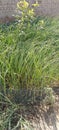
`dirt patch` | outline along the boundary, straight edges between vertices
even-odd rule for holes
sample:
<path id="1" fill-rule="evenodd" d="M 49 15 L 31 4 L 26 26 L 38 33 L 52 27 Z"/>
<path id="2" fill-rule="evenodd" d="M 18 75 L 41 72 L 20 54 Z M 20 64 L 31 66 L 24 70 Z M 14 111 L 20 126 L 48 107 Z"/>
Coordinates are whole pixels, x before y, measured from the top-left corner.
<path id="1" fill-rule="evenodd" d="M 51 105 L 46 106 L 38 104 L 34 104 L 33 106 L 33 104 L 29 105 L 27 104 L 26 106 L 22 106 L 21 111 L 19 110 L 18 109 L 16 113 L 21 113 L 22 116 L 27 120 L 28 120 L 33 128 L 33 130 L 59 130 L 59 87 L 54 87 L 53 90 L 54 90 L 55 100 L 55 105 L 54 103 L 52 107 Z"/>
<path id="2" fill-rule="evenodd" d="M 53 104 L 53 107 L 49 106 L 45 107 L 47 106 L 44 106 L 40 107 L 42 108 L 38 107 L 38 111 L 36 107 L 37 113 L 36 118 L 35 116 L 33 120 L 32 121 L 32 125 L 33 123 L 34 130 L 59 130 L 59 87 L 56 88 L 54 88 L 55 96 L 55 104 Z"/>
<path id="3" fill-rule="evenodd" d="M 13 109 L 13 111 L 11 121 L 11 125 L 12 129 L 16 124 L 17 126 L 18 120 L 19 122 L 20 114 L 23 118 L 23 119 L 27 120 L 30 124 L 33 129 L 30 129 L 31 130 L 59 130 L 59 87 L 54 87 L 53 89 L 55 98 L 55 102 L 51 107 L 51 104 L 46 106 L 46 105 L 39 104 L 39 102 L 34 104 L 30 103 L 32 104 L 29 104 L 25 105 L 27 104 L 20 105 L 22 104 L 18 105 L 19 106 L 15 109 Z M 7 112 L 8 106 L 4 106 L 6 107 L 3 109 L 3 114 Z M 14 130 L 18 130 L 20 129 L 20 125 L 19 127 Z M 24 129 L 24 130 L 28 130 L 28 129 Z M 9 130 L 8 128 L 7 130 Z"/>
<path id="4" fill-rule="evenodd" d="M 55 104 L 52 105 L 54 106 L 51 106 L 47 105 L 49 106 L 37 105 L 32 106 L 34 105 L 32 105 L 25 107 L 24 111 L 21 113 L 23 113 L 23 117 L 24 117 L 28 120 L 29 120 L 33 128 L 33 130 L 59 130 L 59 87 L 54 87 L 53 89 L 55 93 Z"/>

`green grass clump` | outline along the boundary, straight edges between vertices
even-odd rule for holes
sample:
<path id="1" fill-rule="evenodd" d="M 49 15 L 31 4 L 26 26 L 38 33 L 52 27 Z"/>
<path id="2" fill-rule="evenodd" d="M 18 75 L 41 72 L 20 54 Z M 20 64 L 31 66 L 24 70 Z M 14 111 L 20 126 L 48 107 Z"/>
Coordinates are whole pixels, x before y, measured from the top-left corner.
<path id="1" fill-rule="evenodd" d="M 29 121 L 23 117 L 21 113 L 19 112 L 22 110 L 23 106 L 19 105 L 21 106 L 12 103 L 8 98 L 9 97 L 4 96 L 1 92 L 0 94 L 0 98 L 1 96 L 2 101 L 0 101 L 0 130 L 18 130 L 16 129 L 20 130 L 18 129 L 23 130 L 23 129 L 26 130 L 33 130 L 33 129 L 31 125 L 30 121 Z"/>
<path id="2" fill-rule="evenodd" d="M 35 20 L 30 24 L 26 25 L 26 22 L 23 26 L 19 23 L 15 23 L 7 26 L 1 25 L 0 26 L 0 87 L 4 89 L 4 92 L 6 92 L 6 88 L 10 87 L 11 88 L 15 88 L 27 87 L 25 88 L 31 87 L 29 88 L 36 87 L 47 86 L 51 84 L 53 82 L 59 80 L 59 20 L 54 18 L 55 19 L 47 18 L 39 18 Z"/>

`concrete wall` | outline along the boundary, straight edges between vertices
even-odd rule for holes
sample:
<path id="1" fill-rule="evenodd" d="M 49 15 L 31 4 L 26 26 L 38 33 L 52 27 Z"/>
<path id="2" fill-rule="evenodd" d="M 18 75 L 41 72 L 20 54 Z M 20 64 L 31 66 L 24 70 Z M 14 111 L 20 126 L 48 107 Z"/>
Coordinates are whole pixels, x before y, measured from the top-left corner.
<path id="1" fill-rule="evenodd" d="M 39 14 L 43 15 L 47 15 L 54 16 L 59 15 L 59 0 L 38 0 L 42 2 L 41 3 L 38 9 L 36 9 L 37 14 L 38 14 L 41 15 Z M 8 17 L 12 17 L 14 13 L 15 15 L 17 13 L 16 9 L 16 5 L 19 0 L 0 0 L 0 18 Z M 27 0 L 31 2 L 31 3 L 35 1 L 36 0 Z"/>
<path id="2" fill-rule="evenodd" d="M 42 0 L 41 6 L 39 7 L 38 12 L 39 12 L 43 15 L 55 16 L 59 16 L 59 0 Z"/>
<path id="3" fill-rule="evenodd" d="M 14 13 L 15 15 L 16 5 L 18 1 L 19 0 L 0 0 L 0 19 L 2 16 L 2 18 L 6 16 L 12 16 Z"/>

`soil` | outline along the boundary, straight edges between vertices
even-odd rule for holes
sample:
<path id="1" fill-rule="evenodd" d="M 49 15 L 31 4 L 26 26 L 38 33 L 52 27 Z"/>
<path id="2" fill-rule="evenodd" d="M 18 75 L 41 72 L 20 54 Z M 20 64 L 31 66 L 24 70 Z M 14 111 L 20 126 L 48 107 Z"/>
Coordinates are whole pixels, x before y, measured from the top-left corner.
<path id="1" fill-rule="evenodd" d="M 59 87 L 54 87 L 55 97 L 55 104 L 53 104 L 53 107 L 49 106 L 45 107 L 47 106 L 41 106 L 41 108 L 36 106 L 36 110 L 35 108 L 36 111 L 35 113 L 37 114 L 35 115 L 34 115 L 32 120 L 32 124 L 34 128 L 34 130 L 59 130 Z"/>
<path id="2" fill-rule="evenodd" d="M 28 103 L 26 107 L 26 104 L 24 107 L 23 105 L 21 111 L 17 111 L 18 114 L 18 112 L 22 114 L 23 117 L 29 121 L 31 126 L 32 126 L 33 130 L 59 130 L 59 87 L 54 87 L 53 90 L 54 90 L 55 102 L 52 106 L 50 105 L 45 106 L 43 105 L 38 104 L 40 103 L 36 104 L 34 104 L 28 105 Z M 24 130 L 26 130 L 25 128 Z"/>
<path id="3" fill-rule="evenodd" d="M 38 103 L 24 105 L 24 104 L 19 107 L 20 108 L 21 106 L 21 109 L 18 109 L 18 107 L 14 114 L 13 117 L 12 122 L 11 122 L 14 127 L 15 123 L 16 125 L 19 119 L 17 118 L 19 118 L 18 115 L 22 115 L 23 118 L 29 121 L 31 126 L 32 126 L 33 130 L 59 130 L 59 86 L 57 87 L 53 87 L 54 94 L 55 98 L 55 102 L 51 107 L 51 104 L 46 106 L 47 105 L 43 105 L 38 102 Z M 19 129 L 17 128 L 16 130 L 19 130 L 20 128 Z M 26 130 L 28 129 L 23 129 Z"/>
<path id="4" fill-rule="evenodd" d="M 55 97 L 55 102 L 52 107 L 51 105 L 46 106 L 40 105 L 38 104 L 37 106 L 37 104 L 33 106 L 34 105 L 27 106 L 27 108 L 25 108 L 23 112 L 23 116 L 28 120 L 29 120 L 33 128 L 33 130 L 59 130 L 59 87 L 55 87 L 53 88 Z"/>

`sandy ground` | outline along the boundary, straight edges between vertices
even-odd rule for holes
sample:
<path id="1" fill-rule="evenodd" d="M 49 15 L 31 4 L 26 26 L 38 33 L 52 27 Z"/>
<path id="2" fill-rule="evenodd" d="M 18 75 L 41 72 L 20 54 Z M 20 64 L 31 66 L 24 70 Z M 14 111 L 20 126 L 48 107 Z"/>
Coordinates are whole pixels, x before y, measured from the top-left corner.
<path id="1" fill-rule="evenodd" d="M 33 115 L 32 124 L 34 128 L 34 130 L 59 130 L 59 88 L 58 88 L 54 90 L 55 92 L 55 98 L 56 96 L 55 100 L 55 104 L 53 104 L 53 107 L 50 107 L 50 106 L 46 108 L 43 108 L 46 106 L 42 106 L 40 110 L 39 106 L 38 108 L 36 108 L 37 113 L 34 117 Z"/>
<path id="2" fill-rule="evenodd" d="M 54 89 L 53 87 L 55 98 L 55 102 L 52 106 L 50 105 L 45 106 L 47 105 L 40 105 L 39 103 L 32 105 L 34 104 L 22 106 L 21 105 L 21 109 L 18 110 L 17 108 L 16 113 L 13 113 L 17 115 L 20 114 L 23 116 L 21 117 L 25 117 L 23 118 L 30 122 L 30 125 L 33 127 L 30 129 L 29 130 L 59 130 L 59 87 L 55 87 Z M 19 126 L 17 129 L 14 130 L 20 130 Z M 29 129 L 21 129 L 23 130 L 27 130 Z M 17 118 L 16 121 L 18 120 Z M 14 122 L 15 124 L 15 119 Z"/>

